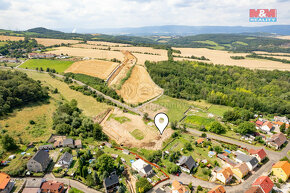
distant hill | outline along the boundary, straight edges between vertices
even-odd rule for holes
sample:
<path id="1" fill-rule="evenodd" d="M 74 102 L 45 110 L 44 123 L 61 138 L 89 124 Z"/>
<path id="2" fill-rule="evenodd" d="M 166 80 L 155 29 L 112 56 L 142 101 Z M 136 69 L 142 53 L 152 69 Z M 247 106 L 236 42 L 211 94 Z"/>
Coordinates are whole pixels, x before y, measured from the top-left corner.
<path id="1" fill-rule="evenodd" d="M 53 30 L 41 27 L 36 27 L 38 28 L 33 28 L 25 31 L 30 32 L 41 34 L 64 34 L 64 32 Z"/>
<path id="2" fill-rule="evenodd" d="M 159 35 L 181 35 L 181 36 L 210 33 L 264 33 L 284 35 L 290 35 L 290 25 L 270 25 L 254 27 L 232 26 L 194 26 L 172 25 L 165 25 L 163 26 L 151 26 L 131 28 L 115 28 L 97 29 L 99 28 L 93 29 L 78 29 L 79 32 L 84 33 L 97 33 L 112 34 L 117 35 L 115 34 L 144 36 Z"/>

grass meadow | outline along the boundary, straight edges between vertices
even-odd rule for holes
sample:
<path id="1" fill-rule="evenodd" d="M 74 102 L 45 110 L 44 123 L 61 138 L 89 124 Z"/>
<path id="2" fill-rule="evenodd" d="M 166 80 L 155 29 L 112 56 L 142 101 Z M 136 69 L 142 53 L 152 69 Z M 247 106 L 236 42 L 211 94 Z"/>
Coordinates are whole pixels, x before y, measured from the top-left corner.
<path id="1" fill-rule="evenodd" d="M 34 69 L 34 71 L 37 67 L 39 69 L 42 67 L 45 72 L 47 68 L 54 69 L 59 73 L 62 73 L 69 67 L 73 64 L 73 61 L 56 60 L 42 59 L 32 59 L 28 60 L 23 64 L 19 67 L 22 68 Z"/>

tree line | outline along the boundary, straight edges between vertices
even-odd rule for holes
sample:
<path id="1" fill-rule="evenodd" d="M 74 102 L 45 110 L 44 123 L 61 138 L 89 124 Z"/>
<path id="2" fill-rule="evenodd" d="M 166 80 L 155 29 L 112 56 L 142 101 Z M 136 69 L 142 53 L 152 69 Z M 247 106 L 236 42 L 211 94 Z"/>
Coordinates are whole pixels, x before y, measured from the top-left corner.
<path id="1" fill-rule="evenodd" d="M 290 85 L 290 72 L 274 70 L 275 71 L 257 70 L 252 70 L 235 66 L 228 66 L 208 64 L 199 62 L 181 61 L 172 61 L 152 62 L 146 61 L 145 64 L 150 75 L 154 81 L 156 83 L 165 90 L 165 94 L 172 97 L 190 100 L 195 100 L 204 99 L 211 103 L 247 109 L 253 112 L 263 112 L 271 114 L 277 113 L 283 115 L 290 115 L 289 91 Z"/>
<path id="2" fill-rule="evenodd" d="M 25 105 L 31 102 L 36 102 L 45 100 L 49 97 L 48 92 L 46 87 L 42 87 L 40 82 L 32 79 L 27 76 L 27 74 L 17 71 L 8 71 L 0 70 L 0 117 L 11 112 L 15 108 Z"/>

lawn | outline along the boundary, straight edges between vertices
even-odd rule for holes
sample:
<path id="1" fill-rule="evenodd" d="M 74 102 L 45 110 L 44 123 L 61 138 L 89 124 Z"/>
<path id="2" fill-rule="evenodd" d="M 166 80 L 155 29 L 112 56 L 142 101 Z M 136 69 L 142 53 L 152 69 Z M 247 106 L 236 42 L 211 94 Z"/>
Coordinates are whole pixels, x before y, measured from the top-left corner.
<path id="1" fill-rule="evenodd" d="M 120 158 L 121 158 L 125 159 L 126 163 L 131 166 L 130 161 L 131 160 L 135 160 L 135 156 L 131 154 L 128 155 L 123 153 L 122 151 L 114 148 L 110 148 L 106 146 L 105 145 L 103 151 L 108 154 L 110 155 L 112 154 L 116 154 L 120 156 Z"/>
<path id="2" fill-rule="evenodd" d="M 211 105 L 209 109 L 208 108 L 208 112 L 209 112 L 213 114 L 217 115 L 221 117 L 223 117 L 223 115 L 225 112 L 233 109 L 232 107 L 220 105 Z"/>
<path id="3" fill-rule="evenodd" d="M 68 67 L 70 67 L 73 62 L 73 61 L 56 60 L 42 59 L 32 59 L 28 60 L 23 64 L 19 67 L 23 68 L 34 69 L 38 68 L 39 69 L 42 67 L 45 72 L 47 68 L 53 69 L 57 70 L 55 71 L 60 73 L 64 72 Z"/>
<path id="4" fill-rule="evenodd" d="M 158 104 L 166 108 L 167 110 L 166 114 L 170 117 L 169 118 L 170 122 L 175 121 L 179 121 L 184 115 L 183 113 L 190 107 L 191 103 L 191 102 L 185 100 L 177 99 L 167 96 L 164 95 L 157 100 L 152 103 L 154 103 Z"/>
<path id="5" fill-rule="evenodd" d="M 194 115 L 190 115 L 185 118 L 184 122 L 190 126 L 200 126 L 202 125 L 206 127 L 207 128 L 209 128 L 212 122 L 216 120 L 212 118 L 208 118 Z"/>
<path id="6" fill-rule="evenodd" d="M 112 118 L 116 120 L 117 121 L 122 124 L 126 122 L 130 121 L 132 120 L 128 118 L 123 116 L 122 117 L 118 117 L 114 114 L 111 114 L 109 118 L 109 119 Z"/>
<path id="7" fill-rule="evenodd" d="M 110 106 L 106 104 L 98 102 L 92 97 L 91 96 L 87 96 L 77 91 L 70 89 L 68 85 L 65 83 L 52 77 L 47 74 L 36 72 L 25 72 L 29 75 L 28 76 L 36 80 L 39 80 L 43 82 L 43 85 L 48 86 L 51 88 L 57 88 L 59 92 L 60 92 L 62 97 L 69 101 L 73 100 L 71 99 L 76 99 L 78 103 L 78 107 L 83 110 L 84 115 L 91 117 L 95 116 L 105 111 Z"/>
<path id="8" fill-rule="evenodd" d="M 138 129 L 133 130 L 135 131 L 130 132 L 131 135 L 138 140 L 142 140 L 144 137 L 144 136 L 143 132 Z"/>
<path id="9" fill-rule="evenodd" d="M 72 189 L 71 187 L 68 193 L 85 193 L 82 191 L 77 189 L 72 187 Z"/>

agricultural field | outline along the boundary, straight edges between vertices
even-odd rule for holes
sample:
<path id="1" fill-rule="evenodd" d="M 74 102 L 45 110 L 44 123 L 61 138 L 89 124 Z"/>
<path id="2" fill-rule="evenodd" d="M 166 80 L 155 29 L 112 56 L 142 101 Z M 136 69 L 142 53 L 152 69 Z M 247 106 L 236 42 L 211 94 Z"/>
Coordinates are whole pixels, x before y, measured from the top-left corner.
<path id="1" fill-rule="evenodd" d="M 75 62 L 71 61 L 63 60 L 58 60 L 40 59 L 30 59 L 28 60 L 19 67 L 22 68 L 34 69 L 34 71 L 37 67 L 39 69 L 42 67 L 45 72 L 47 68 L 51 69 L 55 69 L 57 71 L 55 72 L 61 73 L 65 71 L 68 68 Z"/>
<path id="2" fill-rule="evenodd" d="M 277 36 L 276 38 L 288 40 L 290 40 L 290 36 Z"/>
<path id="3" fill-rule="evenodd" d="M 102 50 L 94 49 L 77 48 L 69 47 L 58 47 L 54 49 L 56 50 L 46 52 L 49 53 L 58 55 L 62 54 L 66 54 L 70 56 L 74 56 L 91 58 L 96 59 L 105 59 L 110 60 L 115 58 L 121 61 L 123 61 L 123 59 L 124 55 L 121 52 L 117 51 Z"/>
<path id="4" fill-rule="evenodd" d="M 173 48 L 181 51 L 181 54 L 176 54 L 182 56 L 189 57 L 193 55 L 199 57 L 203 56 L 209 59 L 211 61 L 202 61 L 204 62 L 227 65 L 246 67 L 252 69 L 257 69 L 272 70 L 276 69 L 281 70 L 290 70 L 290 65 L 280 62 L 266 60 L 254 59 L 250 58 L 252 59 L 235 60 L 229 57 L 232 56 L 244 56 L 244 57 L 249 54 L 245 53 L 230 53 L 226 51 L 216 50 L 212 50 L 205 48 Z M 182 60 L 183 58 L 179 58 L 176 60 Z M 189 60 L 185 58 L 184 58 L 185 60 Z"/>
<path id="5" fill-rule="evenodd" d="M 41 38 L 32 38 L 37 40 L 36 41 L 40 44 L 45 45 L 43 46 L 48 46 L 59 45 L 63 43 L 66 44 L 75 44 L 81 42 L 78 40 L 71 40 L 57 39 Z M 24 37 L 10 36 L 6 36 L 0 35 L 0 40 L 5 41 L 9 41 L 7 40 L 14 41 L 24 40 Z"/>
<path id="6" fill-rule="evenodd" d="M 69 67 L 69 68 L 65 70 L 65 73 L 69 72 L 76 73 L 85 74 L 90 76 L 97 77 L 101 79 L 106 79 L 115 68 L 118 64 L 113 62 L 101 60 L 83 60 L 85 61 L 80 61 L 76 62 Z"/>
<path id="7" fill-rule="evenodd" d="M 112 113 L 114 117 L 108 116 L 108 119 L 101 123 L 103 130 L 110 138 L 114 140 L 118 143 L 130 148 L 134 147 L 152 149 L 161 149 L 163 141 L 170 137 L 173 132 L 172 130 L 168 128 L 164 131 L 163 135 L 161 135 L 154 125 L 153 122 L 145 123 L 141 116 L 135 115 L 129 113 L 125 113 L 121 110 L 116 107 Z M 121 120 L 125 117 L 131 121 L 125 120 L 126 121 Z"/>
<path id="8" fill-rule="evenodd" d="M 89 96 L 87 96 L 77 91 L 70 89 L 68 85 L 65 83 L 52 77 L 47 74 L 36 72 L 26 72 L 26 74 L 30 77 L 36 80 L 40 80 L 43 84 L 43 85 L 51 87 L 53 89 L 57 88 L 59 92 L 60 92 L 62 97 L 68 101 L 71 101 L 72 99 L 76 99 L 78 103 L 78 107 L 83 110 L 84 115 L 91 117 L 94 117 L 108 109 L 109 107 L 111 107 L 104 103 L 97 102 L 93 97 Z"/>
<path id="9" fill-rule="evenodd" d="M 106 46 L 109 47 L 107 46 L 114 47 L 119 47 L 123 46 L 124 47 L 129 46 L 127 47 L 133 46 L 129 44 L 115 43 L 111 42 L 97 41 L 97 39 L 96 37 L 96 41 L 87 41 L 87 44 L 102 46 Z"/>
<path id="10" fill-rule="evenodd" d="M 136 65 L 133 69 L 130 77 L 123 85 L 120 91 L 116 92 L 121 95 L 125 102 L 132 104 L 137 104 L 151 99 L 161 94 L 162 93 L 162 89 L 157 86 L 152 80 L 145 68 L 142 66 Z"/>

